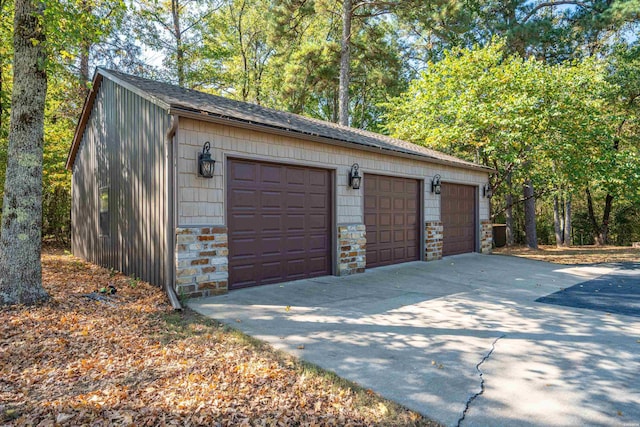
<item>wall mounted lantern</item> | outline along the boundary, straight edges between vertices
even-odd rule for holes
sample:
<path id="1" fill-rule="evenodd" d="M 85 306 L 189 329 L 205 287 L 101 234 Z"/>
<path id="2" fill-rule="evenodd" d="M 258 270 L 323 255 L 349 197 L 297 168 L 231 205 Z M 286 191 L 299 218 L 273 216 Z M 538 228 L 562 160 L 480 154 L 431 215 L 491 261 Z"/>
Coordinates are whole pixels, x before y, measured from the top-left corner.
<path id="1" fill-rule="evenodd" d="M 351 168 L 350 172 L 349 173 L 349 186 L 354 189 L 359 189 L 361 185 L 362 177 L 358 174 L 359 166 L 357 163 L 354 163 Z"/>
<path id="2" fill-rule="evenodd" d="M 211 158 L 210 149 L 210 142 L 204 142 L 202 153 L 199 153 L 198 158 L 198 170 L 199 176 L 206 178 L 212 178 L 214 171 L 215 160 Z"/>
<path id="3" fill-rule="evenodd" d="M 432 184 L 432 193 L 434 193 L 438 195 L 441 194 L 441 177 L 438 173 L 433 177 Z"/>
<path id="4" fill-rule="evenodd" d="M 485 184 L 483 187 L 483 194 L 485 198 L 491 198 L 493 195 L 493 191 L 490 185 L 491 184 Z"/>

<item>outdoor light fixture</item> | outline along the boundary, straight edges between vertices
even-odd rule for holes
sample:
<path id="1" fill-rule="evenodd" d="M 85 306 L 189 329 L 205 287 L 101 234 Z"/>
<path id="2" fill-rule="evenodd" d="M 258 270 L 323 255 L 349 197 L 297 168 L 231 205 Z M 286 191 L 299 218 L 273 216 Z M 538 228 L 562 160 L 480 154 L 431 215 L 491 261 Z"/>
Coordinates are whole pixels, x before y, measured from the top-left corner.
<path id="1" fill-rule="evenodd" d="M 206 178 L 212 178 L 214 171 L 215 160 L 211 158 L 210 149 L 210 142 L 204 142 L 202 153 L 199 153 L 198 158 L 198 170 L 199 176 Z"/>
<path id="2" fill-rule="evenodd" d="M 491 184 L 485 184 L 483 187 L 483 194 L 485 198 L 491 198 L 493 195 L 493 191 L 490 185 Z"/>
<path id="3" fill-rule="evenodd" d="M 441 194 L 441 177 L 438 173 L 433 177 L 432 184 L 432 193 L 434 193 L 438 195 Z"/>
<path id="4" fill-rule="evenodd" d="M 351 168 L 350 172 L 349 173 L 349 186 L 354 189 L 359 189 L 361 185 L 362 177 L 358 174 L 359 166 L 357 163 L 354 163 Z"/>

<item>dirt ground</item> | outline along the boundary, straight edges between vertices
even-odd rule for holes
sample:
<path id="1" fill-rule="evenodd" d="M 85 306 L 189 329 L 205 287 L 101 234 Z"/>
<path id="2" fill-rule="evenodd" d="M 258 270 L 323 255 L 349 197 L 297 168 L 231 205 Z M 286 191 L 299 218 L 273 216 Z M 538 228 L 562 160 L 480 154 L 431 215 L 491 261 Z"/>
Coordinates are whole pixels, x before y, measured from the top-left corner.
<path id="1" fill-rule="evenodd" d="M 627 262 L 640 262 L 640 248 L 609 246 L 576 246 L 565 248 L 557 248 L 556 246 L 544 245 L 537 250 L 532 250 L 525 247 L 499 248 L 495 248 L 493 254 L 509 255 L 550 262 L 560 264 L 587 264 L 604 263 Z"/>

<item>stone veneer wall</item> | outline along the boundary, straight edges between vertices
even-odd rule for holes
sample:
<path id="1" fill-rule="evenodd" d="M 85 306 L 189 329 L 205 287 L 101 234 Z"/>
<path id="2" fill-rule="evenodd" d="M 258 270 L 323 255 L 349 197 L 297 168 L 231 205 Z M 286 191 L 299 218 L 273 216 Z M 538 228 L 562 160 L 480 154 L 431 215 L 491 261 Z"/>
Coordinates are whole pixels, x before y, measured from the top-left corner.
<path id="1" fill-rule="evenodd" d="M 364 224 L 350 224 L 348 225 L 338 225 L 338 239 L 339 243 L 338 258 L 338 276 L 344 276 L 356 273 L 364 273 L 366 264 L 366 229 Z"/>
<path id="2" fill-rule="evenodd" d="M 192 297 L 208 296 L 228 292 L 228 241 L 227 228 L 223 226 L 213 226 L 211 227 L 182 227 L 176 229 L 176 292 L 180 295 Z"/>
<path id="3" fill-rule="evenodd" d="M 488 254 L 492 252 L 493 239 L 492 222 L 489 220 L 481 220 L 481 253 Z"/>
<path id="4" fill-rule="evenodd" d="M 442 258 L 443 242 L 443 225 L 441 221 L 427 221 L 425 224 L 425 260 L 428 261 L 437 260 Z"/>

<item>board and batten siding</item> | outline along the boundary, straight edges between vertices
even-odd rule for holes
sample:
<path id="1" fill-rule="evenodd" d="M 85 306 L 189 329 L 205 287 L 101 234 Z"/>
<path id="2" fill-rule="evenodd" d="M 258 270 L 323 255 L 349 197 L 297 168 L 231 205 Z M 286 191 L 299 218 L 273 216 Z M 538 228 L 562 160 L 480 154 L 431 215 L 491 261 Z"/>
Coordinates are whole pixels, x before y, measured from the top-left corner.
<path id="1" fill-rule="evenodd" d="M 167 203 L 165 145 L 166 133 L 170 126 L 170 117 L 165 110 L 108 79 L 104 79 L 98 91 L 73 167 L 72 190 L 72 253 L 96 264 L 114 269 L 157 285 L 161 285 L 165 282 L 166 238 L 166 207 Z M 99 190 L 108 186 L 109 212 L 109 236 L 101 235 L 99 221 Z"/>

